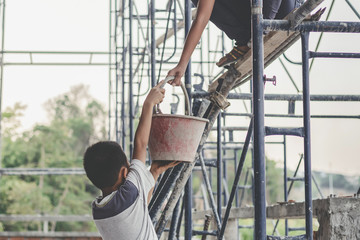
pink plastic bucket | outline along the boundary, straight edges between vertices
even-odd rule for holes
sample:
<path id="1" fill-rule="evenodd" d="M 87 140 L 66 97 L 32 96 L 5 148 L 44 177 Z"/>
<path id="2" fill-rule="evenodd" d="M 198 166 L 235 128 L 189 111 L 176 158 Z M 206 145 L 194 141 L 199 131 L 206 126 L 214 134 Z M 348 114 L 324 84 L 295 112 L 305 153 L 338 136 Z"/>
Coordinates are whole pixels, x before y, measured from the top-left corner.
<path id="1" fill-rule="evenodd" d="M 185 87 L 182 83 L 181 85 L 185 98 L 185 104 L 186 108 L 185 115 L 157 114 L 153 115 L 148 147 L 149 147 L 150 156 L 152 160 L 167 160 L 191 162 L 195 161 L 195 155 L 208 119 L 190 116 L 190 106 L 189 99 Z M 165 79 L 164 86 L 167 81 L 174 79 L 175 77 L 171 76 Z M 156 106 L 154 111 L 158 112 L 158 106 Z"/>
<path id="2" fill-rule="evenodd" d="M 205 126 L 208 121 L 209 120 L 197 117 L 182 115 L 158 114 L 153 116 L 149 142 L 149 149 L 151 160 L 168 160 L 192 162 L 195 158 L 196 152 L 204 130 Z"/>

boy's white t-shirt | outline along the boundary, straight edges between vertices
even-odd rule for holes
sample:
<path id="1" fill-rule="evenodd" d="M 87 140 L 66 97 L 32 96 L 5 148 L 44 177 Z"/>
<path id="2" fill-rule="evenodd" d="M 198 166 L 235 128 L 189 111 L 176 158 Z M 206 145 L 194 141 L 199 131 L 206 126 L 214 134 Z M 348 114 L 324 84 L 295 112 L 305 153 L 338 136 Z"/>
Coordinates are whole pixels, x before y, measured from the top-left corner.
<path id="1" fill-rule="evenodd" d="M 104 240 L 146 240 L 158 240 L 157 236 L 148 212 L 147 199 L 150 189 L 155 185 L 155 181 L 151 173 L 147 170 L 145 165 L 139 160 L 133 158 L 128 175 L 124 183 L 120 186 L 118 190 L 103 198 L 99 197 L 93 202 L 92 209 L 94 221 L 101 235 Z"/>

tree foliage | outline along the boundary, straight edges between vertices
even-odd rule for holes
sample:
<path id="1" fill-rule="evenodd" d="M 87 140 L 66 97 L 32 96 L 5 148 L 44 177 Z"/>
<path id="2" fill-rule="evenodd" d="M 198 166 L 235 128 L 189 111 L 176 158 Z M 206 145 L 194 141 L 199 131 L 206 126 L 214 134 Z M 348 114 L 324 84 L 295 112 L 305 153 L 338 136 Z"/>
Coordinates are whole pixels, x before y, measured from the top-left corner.
<path id="1" fill-rule="evenodd" d="M 27 106 L 17 103 L 14 107 L 5 109 L 2 115 L 3 128 L 2 133 L 2 167 L 9 168 L 68 168 L 77 167 L 82 168 L 82 159 L 83 153 L 88 145 L 96 141 L 105 139 L 105 129 L 106 115 L 103 105 L 89 95 L 87 86 L 82 85 L 73 87 L 68 92 L 48 101 L 45 105 L 49 118 L 49 124 L 35 125 L 31 130 L 20 131 L 20 118 Z M 90 214 L 90 204 L 93 198 L 98 192 L 84 176 L 3 176 L 0 181 L 0 212 L 6 214 L 48 214 L 52 215 L 63 214 Z M 95 229 L 93 223 L 51 222 L 49 228 L 54 231 L 61 231 L 78 230 L 89 231 Z M 5 231 L 40 230 L 43 224 L 38 222 L 24 223 L 15 223 L 5 222 L 2 227 Z"/>

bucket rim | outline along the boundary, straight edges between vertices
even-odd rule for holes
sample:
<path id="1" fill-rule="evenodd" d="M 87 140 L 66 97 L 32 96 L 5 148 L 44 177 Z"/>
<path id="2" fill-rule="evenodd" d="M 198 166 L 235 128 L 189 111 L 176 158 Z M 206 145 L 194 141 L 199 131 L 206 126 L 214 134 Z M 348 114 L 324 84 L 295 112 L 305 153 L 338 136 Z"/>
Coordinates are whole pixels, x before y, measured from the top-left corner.
<path id="1" fill-rule="evenodd" d="M 165 117 L 169 118 L 167 117 L 178 118 L 183 118 L 195 120 L 206 122 L 209 122 L 209 120 L 204 118 L 192 116 L 176 114 L 155 114 L 154 113 L 153 118 L 160 117 Z"/>

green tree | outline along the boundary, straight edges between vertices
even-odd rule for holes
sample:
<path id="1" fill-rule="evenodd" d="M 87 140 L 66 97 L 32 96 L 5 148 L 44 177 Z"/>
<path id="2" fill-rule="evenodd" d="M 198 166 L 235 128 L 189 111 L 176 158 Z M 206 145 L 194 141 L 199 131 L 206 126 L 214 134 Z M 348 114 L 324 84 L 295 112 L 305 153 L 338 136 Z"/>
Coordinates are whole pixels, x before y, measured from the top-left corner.
<path id="1" fill-rule="evenodd" d="M 98 101 L 91 97 L 86 86 L 81 85 L 73 87 L 68 92 L 48 101 L 45 105 L 49 118 L 49 124 L 37 125 L 28 131 L 19 132 L 20 123 L 19 118 L 26 107 L 18 103 L 12 108 L 6 109 L 3 114 L 3 146 L 2 150 L 3 158 L 3 167 L 40 168 L 61 168 L 82 167 L 82 159 L 83 153 L 88 145 L 96 141 L 105 139 L 106 133 L 105 129 L 106 115 L 104 108 Z M 1 178 L 0 187 L 0 212 L 8 214 L 86 214 L 90 214 L 90 204 L 94 196 L 98 192 L 84 176 L 7 176 Z M 93 223 L 61 223 L 51 222 L 50 227 L 52 231 L 89 230 L 95 230 Z M 41 223 L 4 223 L 3 228 L 8 231 L 33 230 L 41 230 Z"/>

